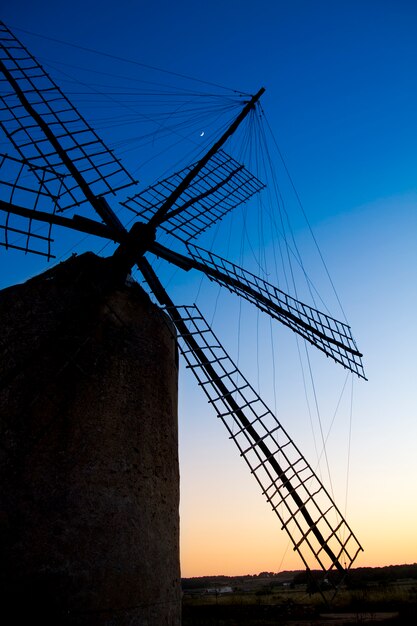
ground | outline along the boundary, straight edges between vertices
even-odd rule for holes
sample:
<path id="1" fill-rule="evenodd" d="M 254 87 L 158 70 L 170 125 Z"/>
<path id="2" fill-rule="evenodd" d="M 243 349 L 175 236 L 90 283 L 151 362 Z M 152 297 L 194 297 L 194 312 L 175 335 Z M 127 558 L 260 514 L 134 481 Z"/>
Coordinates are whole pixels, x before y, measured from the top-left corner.
<path id="1" fill-rule="evenodd" d="M 246 581 L 234 587 L 234 592 L 229 594 L 207 593 L 204 588 L 185 590 L 183 598 L 183 626 L 318 626 L 323 624 L 327 626 L 345 626 L 357 624 L 413 625 L 417 623 L 417 579 L 406 578 L 387 582 L 369 582 L 349 588 L 344 585 L 339 589 L 336 596 L 332 590 L 310 593 L 306 584 L 286 585 L 272 577 L 264 578 L 258 577 Z"/>

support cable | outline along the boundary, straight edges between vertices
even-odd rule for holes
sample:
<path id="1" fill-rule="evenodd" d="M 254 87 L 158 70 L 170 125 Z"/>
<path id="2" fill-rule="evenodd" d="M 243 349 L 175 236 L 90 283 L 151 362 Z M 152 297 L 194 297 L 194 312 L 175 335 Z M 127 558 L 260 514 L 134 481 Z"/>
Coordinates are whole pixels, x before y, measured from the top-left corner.
<path id="1" fill-rule="evenodd" d="M 247 93 L 209 81 L 207 81 L 200 79 L 176 72 L 171 71 L 155 66 L 117 55 L 100 51 L 96 49 L 72 43 L 56 38 L 44 35 L 31 31 L 16 27 L 12 27 L 17 31 L 46 40 L 51 41 L 77 49 L 98 55 L 127 63 L 173 76 L 212 86 L 243 95 L 248 95 Z"/>

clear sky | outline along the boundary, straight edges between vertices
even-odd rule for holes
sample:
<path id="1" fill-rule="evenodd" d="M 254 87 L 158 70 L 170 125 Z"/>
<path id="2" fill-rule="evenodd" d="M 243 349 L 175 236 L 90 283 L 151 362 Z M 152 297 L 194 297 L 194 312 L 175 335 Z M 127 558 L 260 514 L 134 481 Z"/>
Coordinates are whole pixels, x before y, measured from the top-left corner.
<path id="1" fill-rule="evenodd" d="M 287 1 L 209 0 L 203 3 L 188 0 L 143 2 L 127 1 L 57 2 L 16 0 L 3 8 L 2 18 L 69 90 L 92 124 L 103 130 L 104 137 L 144 184 L 175 167 L 175 153 L 149 167 L 147 157 L 155 147 L 127 141 L 140 133 L 131 119 L 122 139 L 114 122 L 106 126 L 103 110 L 82 95 L 73 81 L 121 84 L 116 74 L 137 81 L 143 69 L 138 65 L 124 63 L 23 32 L 27 31 L 250 93 L 265 85 L 264 108 L 365 361 L 368 382 L 356 380 L 345 383 L 346 373 L 321 355 L 311 354 L 322 429 L 326 434 L 334 421 L 326 444 L 336 500 L 365 549 L 355 564 L 372 566 L 417 562 L 417 365 L 416 296 L 417 274 L 417 5 L 413 0 Z M 183 575 L 238 574 L 301 568 L 273 514 L 190 374 L 183 369 L 180 377 L 181 557 Z M 201 289 L 199 277 L 164 270 L 172 296 L 178 304 L 197 302 L 232 356 L 277 413 L 284 426 L 315 468 L 320 427 L 311 388 L 305 393 L 296 340 L 287 329 L 271 328 L 268 321 L 209 286 Z M 226 222 L 219 243 L 223 256 L 229 248 L 235 262 L 251 264 L 249 243 L 259 250 L 264 245 L 266 262 L 278 247 L 278 233 L 268 231 L 242 243 L 242 222 Z M 287 203 L 294 234 L 304 260 L 326 302 L 332 297 L 306 225 L 293 199 Z M 0 285 L 5 286 L 44 269 L 43 261 L 0 250 Z M 180 77 L 148 74 L 147 79 L 182 84 Z M 124 119 L 133 111 L 125 99 L 119 115 Z M 202 126 L 201 142 L 210 140 L 210 132 Z M 291 192 L 290 185 L 279 180 L 280 190 Z M 229 93 L 201 83 L 201 89 Z M 247 225 L 257 221 L 248 208 Z M 330 301 L 332 314 L 341 316 Z"/>

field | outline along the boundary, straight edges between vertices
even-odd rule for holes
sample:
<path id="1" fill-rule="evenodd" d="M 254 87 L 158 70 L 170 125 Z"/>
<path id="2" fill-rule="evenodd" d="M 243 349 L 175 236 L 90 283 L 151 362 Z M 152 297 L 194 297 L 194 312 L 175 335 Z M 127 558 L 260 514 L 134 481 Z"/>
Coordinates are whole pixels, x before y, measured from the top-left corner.
<path id="1" fill-rule="evenodd" d="M 330 589 L 312 592 L 311 587 L 306 584 L 283 583 L 275 577 L 258 577 L 247 580 L 231 579 L 221 585 L 188 589 L 184 589 L 183 602 L 183 626 L 313 626 L 325 625 L 330 626 L 344 626 L 355 624 L 416 625 L 417 621 L 417 579 L 407 578 L 390 581 L 358 583 L 348 586 L 342 586 L 337 593 Z M 233 592 L 222 592 L 227 584 Z"/>

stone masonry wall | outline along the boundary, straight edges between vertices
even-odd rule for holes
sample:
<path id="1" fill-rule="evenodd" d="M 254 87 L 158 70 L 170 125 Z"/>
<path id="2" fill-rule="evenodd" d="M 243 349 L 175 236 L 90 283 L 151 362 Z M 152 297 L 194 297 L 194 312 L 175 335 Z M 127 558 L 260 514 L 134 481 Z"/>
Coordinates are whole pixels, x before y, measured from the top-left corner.
<path id="1" fill-rule="evenodd" d="M 110 261 L 88 254 L 77 257 L 24 284 L 0 291 L 0 421 L 2 444 L 0 452 L 0 543 L 2 606 L 10 614 L 6 624 L 32 623 L 38 617 L 43 625 L 179 626 L 180 618 L 179 523 L 179 484 L 177 422 L 177 349 L 172 329 L 138 284 L 109 289 Z"/>

